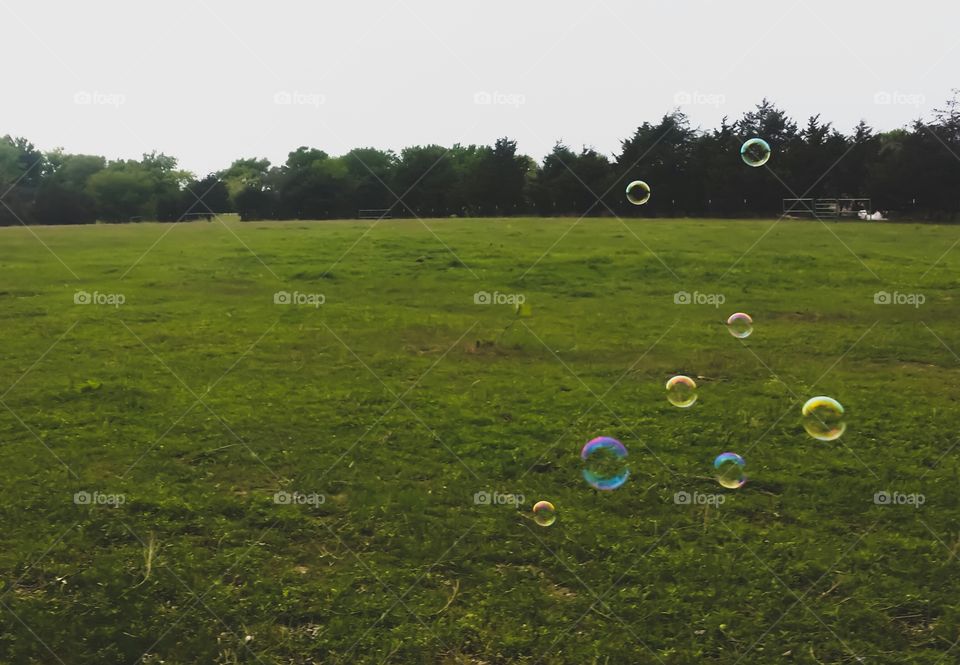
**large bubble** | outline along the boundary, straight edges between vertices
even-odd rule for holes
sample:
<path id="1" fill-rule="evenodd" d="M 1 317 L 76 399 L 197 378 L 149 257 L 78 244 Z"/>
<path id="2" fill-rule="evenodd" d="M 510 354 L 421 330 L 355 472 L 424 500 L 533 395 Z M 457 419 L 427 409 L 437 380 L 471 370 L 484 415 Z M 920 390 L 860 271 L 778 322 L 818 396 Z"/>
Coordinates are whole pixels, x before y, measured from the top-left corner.
<path id="1" fill-rule="evenodd" d="M 629 183 L 626 189 L 626 196 L 628 201 L 634 205 L 642 205 L 648 202 L 651 196 L 651 190 L 648 184 L 643 181 L 638 180 Z"/>
<path id="2" fill-rule="evenodd" d="M 841 437 L 847 428 L 844 419 L 844 407 L 835 399 L 825 396 L 818 396 L 810 399 L 805 403 L 802 409 L 803 423 L 804 428 L 811 437 L 821 441 L 833 441 Z"/>
<path id="3" fill-rule="evenodd" d="M 624 445 L 615 439 L 608 437 L 598 437 L 586 443 L 581 452 L 581 458 L 583 462 L 582 476 L 594 488 L 600 490 L 613 490 L 622 486 L 629 476 L 629 471 L 626 464 L 627 450 Z"/>
<path id="4" fill-rule="evenodd" d="M 753 331 L 753 319 L 747 314 L 738 312 L 731 315 L 726 322 L 727 328 L 731 335 L 739 339 L 744 339 L 750 336 Z"/>
<path id="5" fill-rule="evenodd" d="M 755 167 L 759 167 L 765 165 L 769 160 L 772 152 L 769 144 L 764 140 L 760 138 L 752 138 L 744 143 L 741 148 L 741 156 L 743 160 L 748 166 Z"/>
<path id="6" fill-rule="evenodd" d="M 697 387 L 696 383 L 692 378 L 681 375 L 670 378 L 666 384 L 667 397 L 669 402 L 673 405 L 679 408 L 690 408 L 697 400 Z"/>

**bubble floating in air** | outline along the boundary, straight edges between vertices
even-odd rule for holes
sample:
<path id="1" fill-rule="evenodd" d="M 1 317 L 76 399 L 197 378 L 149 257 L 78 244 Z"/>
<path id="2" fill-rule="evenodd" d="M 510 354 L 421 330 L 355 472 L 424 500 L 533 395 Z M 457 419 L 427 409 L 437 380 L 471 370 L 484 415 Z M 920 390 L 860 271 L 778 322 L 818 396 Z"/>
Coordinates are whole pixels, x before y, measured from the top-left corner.
<path id="1" fill-rule="evenodd" d="M 769 144 L 764 140 L 760 138 L 752 138 L 743 144 L 740 151 L 742 159 L 748 166 L 755 167 L 760 167 L 766 164 L 770 159 L 772 152 Z"/>
<path id="2" fill-rule="evenodd" d="M 626 196 L 628 201 L 634 205 L 642 205 L 648 202 L 651 197 L 651 190 L 648 184 L 643 181 L 637 180 L 628 184 L 626 190 Z"/>
<path id="3" fill-rule="evenodd" d="M 726 323 L 728 331 L 735 337 L 739 339 L 744 339 L 750 336 L 753 331 L 753 320 L 747 313 L 734 313 L 728 319 Z"/>
<path id="4" fill-rule="evenodd" d="M 673 377 L 667 381 L 666 388 L 668 401 L 673 405 L 679 408 L 689 408 L 698 400 L 696 383 L 692 378 L 681 375 Z"/>
<path id="5" fill-rule="evenodd" d="M 819 396 L 809 399 L 802 408 L 803 424 L 804 428 L 809 435 L 815 439 L 822 441 L 833 441 L 841 437 L 846 429 L 846 423 L 844 419 L 845 408 L 835 399 L 825 396 Z"/>
<path id="6" fill-rule="evenodd" d="M 623 485 L 629 475 L 626 460 L 628 453 L 624 445 L 615 439 L 608 437 L 598 437 L 586 443 L 581 452 L 581 458 L 583 462 L 582 474 L 587 483 L 596 489 L 609 491 L 616 489 Z"/>
<path id="7" fill-rule="evenodd" d="M 720 485 L 728 489 L 738 489 L 746 483 L 747 479 L 745 472 L 746 463 L 740 455 L 730 452 L 725 452 L 718 456 L 714 461 L 714 470 L 715 476 Z"/>
<path id="8" fill-rule="evenodd" d="M 543 500 L 538 502 L 534 505 L 532 510 L 535 522 L 539 525 L 544 527 L 551 526 L 556 520 L 556 510 L 554 505 L 548 501 Z"/>

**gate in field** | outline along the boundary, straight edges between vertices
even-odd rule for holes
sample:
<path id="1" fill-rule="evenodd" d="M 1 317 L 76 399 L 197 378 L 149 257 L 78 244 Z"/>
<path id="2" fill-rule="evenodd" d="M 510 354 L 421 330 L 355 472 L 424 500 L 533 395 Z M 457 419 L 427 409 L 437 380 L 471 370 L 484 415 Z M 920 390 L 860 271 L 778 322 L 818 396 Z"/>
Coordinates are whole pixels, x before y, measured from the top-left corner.
<path id="1" fill-rule="evenodd" d="M 358 215 L 359 219 L 373 219 L 377 220 L 382 219 L 388 219 L 392 216 L 390 214 L 392 209 L 388 208 L 389 209 L 362 209 L 358 210 Z"/>
<path id="2" fill-rule="evenodd" d="M 844 217 L 858 217 L 861 211 L 869 212 L 871 208 L 871 200 L 867 198 L 784 198 L 783 202 L 783 216 L 808 216 L 818 219 L 838 219 Z"/>

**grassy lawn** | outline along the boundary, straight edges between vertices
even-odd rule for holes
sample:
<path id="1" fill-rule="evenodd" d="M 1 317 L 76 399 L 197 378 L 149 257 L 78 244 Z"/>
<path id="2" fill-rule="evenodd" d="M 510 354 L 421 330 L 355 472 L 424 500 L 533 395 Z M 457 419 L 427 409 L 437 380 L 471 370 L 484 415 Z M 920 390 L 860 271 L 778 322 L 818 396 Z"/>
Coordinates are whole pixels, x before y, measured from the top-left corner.
<path id="1" fill-rule="evenodd" d="M 511 219 L 357 222 L 209 223 L 0 229 L 3 352 L 0 356 L 0 487 L 0 663 L 664 663 L 951 663 L 960 661 L 959 637 L 960 455 L 958 284 L 960 227 L 768 221 Z M 579 450 L 600 434 L 617 438 L 629 448 L 630 479 L 616 492 L 597 492 L 581 479 Z M 815 394 L 835 397 L 846 407 L 848 430 L 837 442 L 814 441 L 801 428 L 800 405 Z M 712 477 L 712 460 L 724 450 L 743 455 L 751 481 L 739 490 L 723 490 Z M 670 406 L 663 383 L 676 373 L 698 378 L 700 400 L 689 410 Z M 723 321 L 736 310 L 752 314 L 756 330 L 744 341 L 729 335 Z M 541 498 L 556 504 L 558 520 L 546 529 L 533 522 L 530 508 Z M 524 317 L 508 304 L 475 304 L 477 292 L 526 298 Z M 923 295 L 923 305 L 874 304 L 879 292 Z M 522 505 L 477 503 L 477 492 L 523 495 Z M 923 505 L 876 505 L 874 495 L 922 496 Z M 674 303 L 680 291 L 723 305 Z M 680 491 L 695 497 L 689 506 L 675 502 Z"/>

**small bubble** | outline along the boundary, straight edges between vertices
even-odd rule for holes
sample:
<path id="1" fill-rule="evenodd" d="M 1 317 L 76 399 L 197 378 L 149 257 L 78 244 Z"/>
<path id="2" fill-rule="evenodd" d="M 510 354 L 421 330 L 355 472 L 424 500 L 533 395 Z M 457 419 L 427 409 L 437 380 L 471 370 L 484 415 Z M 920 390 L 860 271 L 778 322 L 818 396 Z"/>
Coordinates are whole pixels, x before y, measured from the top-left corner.
<path id="1" fill-rule="evenodd" d="M 545 527 L 551 526 L 556 520 L 556 511 L 554 505 L 548 501 L 543 500 L 536 503 L 532 509 L 535 522 L 539 525 Z"/>
<path id="2" fill-rule="evenodd" d="M 715 476 L 720 485 L 728 489 L 738 489 L 746 483 L 747 479 L 745 472 L 745 461 L 740 455 L 729 452 L 725 452 L 718 456 L 714 461 L 714 468 Z"/>

